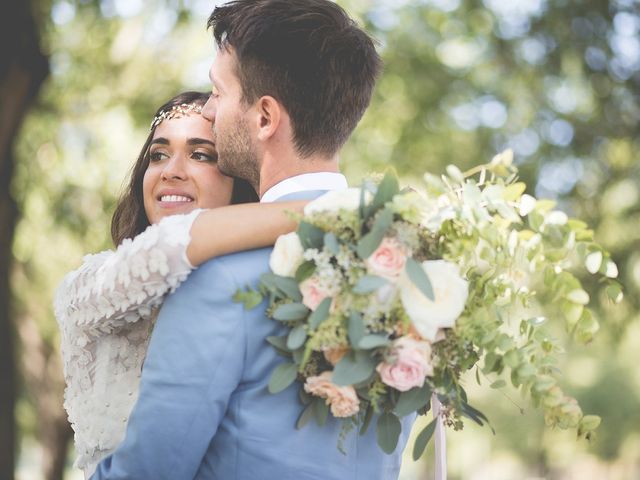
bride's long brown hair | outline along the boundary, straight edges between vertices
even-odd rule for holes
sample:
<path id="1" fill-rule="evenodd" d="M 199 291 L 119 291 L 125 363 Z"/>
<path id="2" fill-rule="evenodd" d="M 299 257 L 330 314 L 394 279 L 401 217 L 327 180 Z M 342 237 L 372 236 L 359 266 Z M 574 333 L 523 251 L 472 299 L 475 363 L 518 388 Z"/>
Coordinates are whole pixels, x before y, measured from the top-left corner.
<path id="1" fill-rule="evenodd" d="M 143 178 L 149 163 L 149 148 L 157 126 L 153 126 L 150 131 L 138 157 L 136 162 L 131 169 L 129 182 L 119 199 L 112 218 L 111 227 L 111 234 L 114 245 L 119 245 L 124 239 L 133 237 L 145 230 L 150 224 L 144 209 L 143 186 Z M 209 93 L 187 91 L 176 96 L 160 107 L 156 113 L 156 116 L 179 104 L 194 104 L 203 107 L 209 97 Z M 246 181 L 235 178 L 234 183 L 231 204 L 254 202 L 258 201 L 258 197 L 254 189 Z"/>

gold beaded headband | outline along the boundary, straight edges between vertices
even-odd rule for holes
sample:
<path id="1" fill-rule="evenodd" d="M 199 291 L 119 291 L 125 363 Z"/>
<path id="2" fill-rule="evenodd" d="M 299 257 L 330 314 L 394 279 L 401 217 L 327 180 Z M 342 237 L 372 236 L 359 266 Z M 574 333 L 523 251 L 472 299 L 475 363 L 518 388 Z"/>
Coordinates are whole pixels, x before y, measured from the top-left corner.
<path id="1" fill-rule="evenodd" d="M 189 115 L 191 113 L 201 114 L 202 110 L 202 106 L 197 104 L 190 104 L 182 103 L 184 104 L 175 105 L 168 109 L 164 110 L 154 117 L 150 127 L 152 129 L 157 126 L 163 121 L 168 119 L 177 118 Z"/>

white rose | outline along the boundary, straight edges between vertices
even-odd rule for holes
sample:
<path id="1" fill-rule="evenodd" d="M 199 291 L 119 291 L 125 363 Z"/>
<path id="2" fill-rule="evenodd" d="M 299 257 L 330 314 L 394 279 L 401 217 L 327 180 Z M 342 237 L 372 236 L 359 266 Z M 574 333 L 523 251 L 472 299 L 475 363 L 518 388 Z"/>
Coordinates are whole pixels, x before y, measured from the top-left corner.
<path id="1" fill-rule="evenodd" d="M 351 210 L 359 209 L 361 193 L 361 189 L 356 187 L 339 190 L 330 191 L 307 204 L 304 209 L 304 214 L 308 215 L 319 212 L 336 212 L 342 209 Z M 367 191 L 365 194 L 365 202 L 368 203 L 371 199 L 371 194 Z"/>
<path id="2" fill-rule="evenodd" d="M 276 275 L 289 277 L 293 277 L 298 267 L 302 264 L 304 251 L 298 236 L 295 232 L 279 236 L 271 253 L 269 265 L 271 269 Z"/>
<path id="3" fill-rule="evenodd" d="M 416 330 L 423 338 L 433 342 L 437 339 L 438 329 L 443 328 L 449 328 L 454 326 L 457 319 L 464 309 L 468 294 L 468 283 L 460 276 L 458 268 L 455 264 L 442 260 L 424 261 L 421 265 L 431 281 L 434 293 L 435 301 L 430 301 L 405 273 L 401 279 L 400 294 L 403 305 Z"/>

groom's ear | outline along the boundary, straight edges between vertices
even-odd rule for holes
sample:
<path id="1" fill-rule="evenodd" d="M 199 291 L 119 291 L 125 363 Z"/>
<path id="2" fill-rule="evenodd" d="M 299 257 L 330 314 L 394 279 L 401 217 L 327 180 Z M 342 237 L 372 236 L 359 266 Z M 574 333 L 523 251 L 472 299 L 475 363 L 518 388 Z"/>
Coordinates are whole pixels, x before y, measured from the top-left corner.
<path id="1" fill-rule="evenodd" d="M 257 100 L 256 116 L 258 139 L 264 141 L 270 139 L 276 132 L 282 121 L 283 107 L 273 96 L 264 96 Z"/>

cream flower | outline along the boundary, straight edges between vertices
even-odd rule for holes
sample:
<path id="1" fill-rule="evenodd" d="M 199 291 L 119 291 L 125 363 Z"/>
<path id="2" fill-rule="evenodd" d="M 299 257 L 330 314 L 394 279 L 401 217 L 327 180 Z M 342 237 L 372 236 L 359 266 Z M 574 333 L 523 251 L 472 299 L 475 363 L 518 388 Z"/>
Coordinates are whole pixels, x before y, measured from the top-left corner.
<path id="1" fill-rule="evenodd" d="M 359 209 L 361 193 L 361 189 L 356 187 L 347 189 L 330 191 L 318 198 L 307 204 L 304 209 L 304 215 L 310 215 L 319 212 L 337 212 L 342 209 L 349 210 L 354 210 Z M 370 192 L 365 192 L 365 202 L 369 202 L 371 198 Z"/>
<path id="2" fill-rule="evenodd" d="M 458 267 L 452 263 L 444 260 L 424 261 L 421 265 L 431 281 L 434 293 L 434 301 L 429 300 L 415 285 L 405 273 L 401 279 L 400 295 L 402 303 L 415 328 L 422 338 L 435 342 L 438 329 L 454 327 L 456 320 L 464 309 L 468 294 L 468 283 L 460 276 Z"/>
<path id="3" fill-rule="evenodd" d="M 277 275 L 288 277 L 293 277 L 298 267 L 302 264 L 304 251 L 299 238 L 295 231 L 278 237 L 271 254 L 269 264 L 272 271 Z"/>

